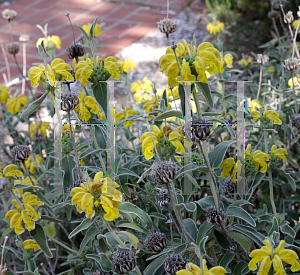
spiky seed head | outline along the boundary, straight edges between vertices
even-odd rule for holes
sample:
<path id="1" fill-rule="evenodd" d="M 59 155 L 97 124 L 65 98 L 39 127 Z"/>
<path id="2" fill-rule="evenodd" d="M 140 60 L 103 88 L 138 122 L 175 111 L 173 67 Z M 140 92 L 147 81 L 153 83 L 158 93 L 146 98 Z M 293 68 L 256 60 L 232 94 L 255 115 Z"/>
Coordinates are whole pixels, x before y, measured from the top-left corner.
<path id="1" fill-rule="evenodd" d="M 169 255 L 168 255 L 164 262 L 164 268 L 168 275 L 169 274 L 174 274 L 178 271 L 185 268 L 185 266 L 187 262 L 181 255 L 175 255 L 171 254 Z"/>
<path id="2" fill-rule="evenodd" d="M 222 209 L 218 209 L 214 206 L 209 206 L 206 211 L 206 213 L 207 221 L 212 224 L 220 223 L 225 217 L 225 213 Z"/>
<path id="3" fill-rule="evenodd" d="M 154 253 L 158 253 L 162 251 L 163 249 L 167 247 L 167 239 L 165 233 L 155 232 L 145 239 L 144 244 L 148 251 Z"/>
<path id="4" fill-rule="evenodd" d="M 33 136 L 33 140 L 37 142 L 42 142 L 44 138 L 43 134 L 39 133 L 34 133 Z"/>
<path id="5" fill-rule="evenodd" d="M 212 125 L 213 124 L 206 119 L 196 119 L 192 121 L 191 128 L 192 139 L 198 142 L 207 140 L 210 135 L 210 129 Z"/>
<path id="6" fill-rule="evenodd" d="M 169 204 L 170 200 L 170 198 L 168 194 L 168 191 L 166 190 L 159 190 L 161 191 L 157 194 L 156 198 L 157 196 L 157 202 L 160 207 L 163 207 Z"/>
<path id="7" fill-rule="evenodd" d="M 19 39 L 20 42 L 25 43 L 29 41 L 30 40 L 30 36 L 25 34 L 24 34 L 20 36 Z"/>
<path id="8" fill-rule="evenodd" d="M 13 147 L 13 149 L 11 151 L 12 156 L 15 160 L 17 162 L 23 162 L 27 160 L 30 154 L 30 148 L 28 146 L 24 145 L 20 145 Z"/>
<path id="9" fill-rule="evenodd" d="M 262 54 L 258 54 L 257 57 L 257 62 L 260 64 L 264 65 L 268 63 L 269 61 L 269 57 L 266 55 Z"/>
<path id="10" fill-rule="evenodd" d="M 2 11 L 2 17 L 10 22 L 12 20 L 17 16 L 17 12 L 13 10 L 9 9 L 4 9 L 6 10 Z"/>
<path id="11" fill-rule="evenodd" d="M 176 166 L 173 162 L 169 161 L 165 161 L 159 163 L 152 168 L 151 175 L 157 184 L 166 184 L 172 182 L 175 177 L 176 177 L 177 171 Z"/>
<path id="12" fill-rule="evenodd" d="M 70 59 L 74 59 L 74 58 L 83 56 L 85 53 L 85 48 L 81 45 L 76 44 L 76 45 L 73 44 L 66 49 L 66 50 L 68 54 L 68 56 Z"/>
<path id="13" fill-rule="evenodd" d="M 284 17 L 284 21 L 286 24 L 290 24 L 294 21 L 294 17 L 292 11 L 290 11 L 286 13 Z"/>
<path id="14" fill-rule="evenodd" d="M 113 254 L 113 258 L 112 263 L 113 267 L 113 271 L 118 274 L 126 274 L 134 269 L 137 263 L 136 258 L 134 252 L 127 250 L 129 251 L 119 251 Z"/>
<path id="15" fill-rule="evenodd" d="M 160 32 L 165 33 L 167 37 L 168 37 L 170 33 L 174 33 L 176 31 L 177 25 L 176 27 L 176 22 L 174 20 L 166 18 L 157 23 L 158 27 L 158 30 L 159 28 Z"/>
<path id="16" fill-rule="evenodd" d="M 66 111 L 70 111 L 76 109 L 79 104 L 79 100 L 77 92 L 69 91 L 61 95 L 62 103 L 62 110 Z"/>
<path id="17" fill-rule="evenodd" d="M 229 177 L 224 180 L 223 189 L 224 193 L 226 197 L 233 198 L 235 191 L 235 186 L 236 184 L 232 181 L 230 177 Z"/>
<path id="18" fill-rule="evenodd" d="M 284 65 L 286 69 L 290 71 L 294 71 L 299 69 L 299 59 L 295 58 L 292 58 L 288 59 L 284 61 L 285 63 L 285 65 Z"/>
<path id="19" fill-rule="evenodd" d="M 6 47 L 7 50 L 9 54 L 16 55 L 19 51 L 19 43 L 17 42 L 11 42 L 7 44 Z"/>

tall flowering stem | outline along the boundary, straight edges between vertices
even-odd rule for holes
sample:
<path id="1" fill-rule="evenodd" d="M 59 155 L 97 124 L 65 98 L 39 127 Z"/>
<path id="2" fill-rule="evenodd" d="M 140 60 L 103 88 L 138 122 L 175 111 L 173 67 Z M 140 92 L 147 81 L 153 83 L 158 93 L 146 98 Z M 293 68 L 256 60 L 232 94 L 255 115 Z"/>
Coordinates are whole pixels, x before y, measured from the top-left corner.
<path id="1" fill-rule="evenodd" d="M 270 196 L 270 200 L 272 208 L 273 213 L 276 217 L 277 216 L 276 205 L 275 207 L 274 196 L 274 191 L 272 179 L 272 169 L 269 167 L 267 171 L 268 171 L 269 182 Z"/>
<path id="2" fill-rule="evenodd" d="M 294 71 L 290 72 L 292 73 L 292 85 L 294 100 L 295 112 L 297 116 L 298 114 L 297 100 L 294 84 Z M 300 20 L 299 21 L 300 23 Z"/>
<path id="3" fill-rule="evenodd" d="M 260 70 L 259 83 L 257 95 L 257 97 L 256 101 L 258 102 L 259 97 L 261 88 L 262 81 L 263 71 L 263 66 L 264 65 L 260 64 Z"/>

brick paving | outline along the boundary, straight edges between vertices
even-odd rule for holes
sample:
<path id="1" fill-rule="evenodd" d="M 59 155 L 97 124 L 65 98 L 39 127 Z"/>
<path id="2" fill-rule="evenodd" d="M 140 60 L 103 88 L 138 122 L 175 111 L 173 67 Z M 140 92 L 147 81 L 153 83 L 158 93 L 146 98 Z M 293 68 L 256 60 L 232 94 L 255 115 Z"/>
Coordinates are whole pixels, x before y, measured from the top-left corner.
<path id="1" fill-rule="evenodd" d="M 17 11 L 18 15 L 11 23 L 13 38 L 14 41 L 19 41 L 19 35 L 26 34 L 30 36 L 30 40 L 26 45 L 27 70 L 35 63 L 43 63 L 35 44 L 38 38 L 43 37 L 42 33 L 36 26 L 36 24 L 43 26 L 48 22 L 48 35 L 58 35 L 62 41 L 61 49 L 56 49 L 56 57 L 60 57 L 69 62 L 65 49 L 72 43 L 73 37 L 71 27 L 67 18 L 64 12 L 69 11 L 72 22 L 75 28 L 75 36 L 78 37 L 81 33 L 77 26 L 92 23 L 98 15 L 98 23 L 103 25 L 101 34 L 97 38 L 101 47 L 98 51 L 98 54 L 109 55 L 114 55 L 123 48 L 143 37 L 155 27 L 157 22 L 166 17 L 166 0 L 142 0 L 138 1 L 130 0 L 117 0 L 108 2 L 92 0 L 20 0 L 10 5 L 1 7 L 1 11 L 7 8 Z M 0 44 L 5 46 L 6 43 L 10 42 L 10 36 L 7 22 L 1 16 L 0 23 Z M 171 18 L 177 15 L 187 2 L 186 0 L 170 0 L 170 9 L 172 12 L 168 15 Z M 8 54 L 7 58 L 10 65 L 12 79 L 20 76 L 12 55 Z M 1 51 L 0 58 L 0 82 L 3 82 L 2 74 L 6 72 L 4 56 Z M 17 56 L 19 64 L 23 65 L 22 46 Z M 196 2 L 192 8 L 202 10 L 204 6 Z"/>

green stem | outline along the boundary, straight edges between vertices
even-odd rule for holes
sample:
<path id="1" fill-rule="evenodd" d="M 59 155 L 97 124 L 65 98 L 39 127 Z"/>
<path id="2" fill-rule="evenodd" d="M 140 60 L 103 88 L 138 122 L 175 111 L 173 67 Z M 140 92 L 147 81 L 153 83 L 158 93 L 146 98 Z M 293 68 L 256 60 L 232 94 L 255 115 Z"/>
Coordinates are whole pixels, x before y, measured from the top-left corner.
<path id="1" fill-rule="evenodd" d="M 268 154 L 268 132 L 266 132 L 264 136 L 265 149 L 265 153 Z"/>
<path id="2" fill-rule="evenodd" d="M 100 149 L 100 148 L 97 142 L 96 138 L 95 133 L 92 126 L 89 126 L 89 129 L 93 139 L 96 149 Z M 97 154 L 100 160 L 100 161 L 102 168 L 104 174 L 106 171 L 106 167 L 104 163 L 103 159 L 100 152 L 97 153 Z"/>
<path id="3" fill-rule="evenodd" d="M 275 207 L 274 197 L 274 193 L 272 179 L 272 171 L 270 167 L 268 169 L 269 184 L 270 194 L 270 199 L 273 212 L 274 215 L 277 216 L 276 205 Z"/>
<path id="4" fill-rule="evenodd" d="M 28 271 L 31 271 L 31 266 L 29 258 L 27 261 L 26 259 L 27 267 L 28 267 Z"/>
<path id="5" fill-rule="evenodd" d="M 78 254 L 80 253 L 70 248 L 59 241 L 55 239 L 55 238 L 50 235 L 45 231 L 46 234 L 49 239 L 50 239 L 62 247 L 71 252 L 77 254 Z"/>
<path id="6" fill-rule="evenodd" d="M 202 117 L 202 114 L 200 104 L 198 95 L 196 89 L 194 89 L 193 92 L 193 94 L 196 106 L 198 116 L 201 120 Z"/>

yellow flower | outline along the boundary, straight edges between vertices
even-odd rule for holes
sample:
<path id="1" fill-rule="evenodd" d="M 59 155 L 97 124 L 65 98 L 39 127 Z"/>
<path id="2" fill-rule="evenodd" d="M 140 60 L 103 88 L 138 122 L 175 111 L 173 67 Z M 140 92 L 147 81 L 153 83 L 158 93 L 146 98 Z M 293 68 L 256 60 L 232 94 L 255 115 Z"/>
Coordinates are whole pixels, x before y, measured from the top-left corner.
<path id="1" fill-rule="evenodd" d="M 248 144 L 244 154 L 244 156 L 248 158 L 248 159 L 252 159 L 251 150 L 251 144 Z"/>
<path id="2" fill-rule="evenodd" d="M 276 124 L 282 124 L 282 122 L 279 118 L 278 116 L 280 115 L 275 111 L 273 110 L 267 110 L 267 106 L 265 106 L 264 109 L 264 114 L 263 116 L 267 118 L 271 121 Z"/>
<path id="3" fill-rule="evenodd" d="M 6 86 L 0 85 L 0 103 L 4 103 L 8 100 L 6 99 L 9 99 L 9 90 Z"/>
<path id="4" fill-rule="evenodd" d="M 248 265 L 249 269 L 254 271 L 258 268 L 256 264 L 261 262 L 260 267 L 258 273 L 259 275 L 263 275 L 268 274 L 271 267 L 273 264 L 273 268 L 277 275 L 285 275 L 286 272 L 283 266 L 282 262 L 286 262 L 286 263 L 291 265 L 291 272 L 295 272 L 300 270 L 300 265 L 298 261 L 297 262 L 298 257 L 296 253 L 292 250 L 282 247 L 287 243 L 282 240 L 279 244 L 277 248 L 275 248 L 270 245 L 270 241 L 267 239 L 262 242 L 267 246 L 260 247 L 262 248 L 253 250 L 249 256 L 253 258 Z"/>
<path id="5" fill-rule="evenodd" d="M 121 64 L 115 58 L 110 56 L 104 59 L 97 56 L 96 63 L 93 58 L 88 58 L 85 60 L 79 61 L 75 68 L 74 67 L 76 81 L 81 79 L 81 85 L 83 86 L 90 81 L 93 83 L 96 83 L 100 81 L 107 81 L 110 77 L 114 79 L 120 80 L 120 72 L 123 72 L 123 68 Z"/>
<path id="6" fill-rule="evenodd" d="M 229 172 L 234 168 L 236 163 L 234 159 L 232 158 L 228 158 L 224 160 L 223 161 L 219 167 L 219 169 L 223 169 L 222 174 L 222 178 L 225 178 L 230 176 Z"/>
<path id="7" fill-rule="evenodd" d="M 263 106 L 261 106 L 259 101 L 255 99 L 253 100 L 250 98 L 248 98 L 249 102 L 249 108 L 250 112 L 255 111 L 256 108 L 260 108 Z"/>
<path id="8" fill-rule="evenodd" d="M 259 170 L 259 168 L 261 173 L 265 173 L 267 170 L 269 159 L 268 155 L 259 150 L 256 150 L 252 155 L 252 161 L 256 166 L 256 168 L 254 169 Z"/>
<path id="9" fill-rule="evenodd" d="M 223 22 L 217 21 L 213 21 L 215 22 L 209 22 L 206 27 L 206 28 L 211 34 L 215 35 L 220 32 L 223 31 L 225 26 Z"/>
<path id="10" fill-rule="evenodd" d="M 275 70 L 276 69 L 272 66 L 270 66 L 267 71 L 269 73 L 273 73 Z"/>
<path id="11" fill-rule="evenodd" d="M 197 80 L 206 84 L 207 80 L 206 75 L 206 71 L 213 75 L 218 74 L 220 65 L 219 63 L 220 59 L 220 54 L 218 50 L 210 43 L 206 42 L 199 45 L 197 49 L 195 45 L 192 50 L 190 45 L 184 40 L 182 40 L 182 43 L 177 43 L 176 54 L 178 58 L 180 67 L 183 75 L 184 81 L 188 81 L 191 82 Z M 159 65 L 162 72 L 166 71 L 166 75 L 168 78 L 168 85 L 172 87 L 177 86 L 181 79 L 176 59 L 173 51 L 171 47 L 168 47 L 165 55 L 161 56 L 159 60 Z"/>
<path id="12" fill-rule="evenodd" d="M 160 138 L 166 137 L 171 144 L 176 148 L 176 152 L 181 154 L 182 155 L 183 155 L 185 151 L 183 146 L 181 142 L 180 143 L 181 138 L 181 134 L 179 133 L 177 129 L 173 129 L 169 126 L 166 126 L 162 125 L 160 129 L 155 125 L 151 126 L 151 131 L 155 145 L 157 145 Z M 153 158 L 154 154 L 153 155 L 154 146 L 150 133 L 151 132 L 144 132 L 139 140 L 142 142 L 142 152 L 144 153 L 145 159 L 149 160 L 149 159 Z"/>
<path id="13" fill-rule="evenodd" d="M 48 36 L 48 38 L 39 38 L 36 44 L 37 49 L 40 44 L 41 46 L 42 41 L 44 41 L 44 44 L 45 48 L 52 49 L 55 47 L 59 49 L 61 48 L 61 41 L 59 37 L 60 36 L 52 35 L 53 36 Z"/>
<path id="14" fill-rule="evenodd" d="M 123 60 L 125 61 L 120 61 L 120 63 L 123 67 L 123 70 L 124 72 L 133 71 L 134 69 L 135 64 L 134 64 L 132 60 L 128 59 Z"/>
<path id="15" fill-rule="evenodd" d="M 279 158 L 283 160 L 284 161 L 286 161 L 287 160 L 285 156 L 286 155 L 289 153 L 285 150 L 286 149 L 280 148 L 278 150 L 276 145 L 273 145 L 271 149 L 270 153 L 276 157 L 277 158 Z"/>
<path id="16" fill-rule="evenodd" d="M 48 75 L 49 80 L 54 81 L 55 79 L 54 75 L 52 75 L 48 72 L 47 71 L 45 66 L 41 64 L 37 67 L 31 67 L 28 72 L 28 78 L 31 82 L 32 87 L 36 87 L 37 85 L 41 85 L 42 80 L 46 81 Z M 47 67 L 49 66 L 48 64 Z"/>
<path id="17" fill-rule="evenodd" d="M 38 154 L 36 154 L 34 158 L 31 154 L 29 157 L 25 162 L 25 164 L 28 170 L 31 174 L 34 174 L 36 170 L 35 166 L 38 166 L 42 164 L 42 159 L 40 155 Z M 21 164 L 24 170 L 25 170 L 23 166 L 23 164 Z"/>
<path id="18" fill-rule="evenodd" d="M 101 28 L 99 24 L 96 24 L 94 30 L 94 36 L 96 36 L 100 35 L 101 31 Z M 92 25 L 93 24 L 89 23 L 87 24 L 82 26 L 82 27 L 87 33 L 88 35 L 90 31 L 90 29 Z"/>
<path id="19" fill-rule="evenodd" d="M 148 113 L 153 112 L 155 108 L 156 109 L 160 109 L 160 103 L 161 97 L 158 95 L 155 96 L 153 95 L 151 100 L 146 100 L 143 106 L 143 110 L 145 110 L 147 114 Z M 169 98 L 168 97 L 168 106 L 167 110 L 171 110 L 172 108 L 170 104 L 169 103 L 169 102 L 173 101 Z M 149 116 L 150 118 L 153 116 Z"/>
<path id="20" fill-rule="evenodd" d="M 227 65 L 227 67 L 232 68 L 233 56 L 230 54 L 226 54 L 220 61 L 220 73 L 223 73 L 225 69 L 225 65 Z"/>
<path id="21" fill-rule="evenodd" d="M 290 78 L 288 82 L 288 84 L 290 87 L 291 88 L 293 87 L 293 83 L 294 83 L 294 87 L 297 86 L 299 86 L 300 84 L 300 77 L 298 76 L 293 77 L 295 78 Z"/>
<path id="22" fill-rule="evenodd" d="M 88 53 L 87 52 L 84 56 L 78 57 L 78 62 L 84 60 L 85 60 L 90 57 L 90 54 Z M 74 58 L 72 64 L 74 68 L 77 64 L 76 59 L 77 58 Z"/>
<path id="23" fill-rule="evenodd" d="M 242 178 L 241 175 L 242 164 L 239 159 L 236 164 L 235 162 L 234 168 L 232 172 L 231 180 L 235 183 Z"/>
<path id="24" fill-rule="evenodd" d="M 23 175 L 22 177 L 16 180 L 14 180 L 14 185 L 19 184 L 28 185 L 32 186 L 32 184 L 29 177 L 24 178 Z M 12 190 L 20 196 L 18 197 L 22 197 L 23 191 L 23 189 L 14 189 Z M 36 187 L 38 184 L 35 178 L 33 177 L 31 177 L 33 182 Z"/>
<path id="25" fill-rule="evenodd" d="M 207 260 L 203 259 L 203 274 L 202 274 L 200 267 L 190 262 L 191 263 L 186 264 L 186 268 L 184 269 L 182 269 L 176 272 L 176 275 L 225 275 L 227 272 L 224 268 L 220 266 L 216 266 L 210 269 L 207 268 L 206 261 Z"/>
<path id="26" fill-rule="evenodd" d="M 296 30 L 299 20 L 298 18 L 296 21 L 295 19 L 292 23 L 292 26 L 294 30 Z"/>
<path id="27" fill-rule="evenodd" d="M 17 166 L 13 164 L 9 164 L 11 165 L 6 166 L 3 171 L 4 176 L 7 178 L 13 177 L 15 178 L 23 175 L 23 174 L 20 170 L 16 170 Z"/>
<path id="28" fill-rule="evenodd" d="M 65 135 L 70 133 L 70 128 L 68 124 L 65 124 L 62 128 L 62 135 Z M 73 125 L 71 125 L 72 133 L 74 132 L 74 128 Z"/>
<path id="29" fill-rule="evenodd" d="M 74 77 L 72 75 L 69 71 L 72 70 L 71 66 L 64 61 L 64 60 L 60 58 L 57 58 L 52 61 L 50 66 L 53 73 L 55 75 L 55 79 L 59 81 L 65 80 L 66 81 L 74 81 Z"/>
<path id="30" fill-rule="evenodd" d="M 252 111 L 251 112 L 251 116 L 253 116 L 253 120 L 254 122 L 259 120 L 260 118 L 261 120 L 260 112 L 255 110 L 254 110 Z"/>
<path id="31" fill-rule="evenodd" d="M 103 216 L 105 220 L 112 221 L 119 217 L 119 209 L 118 211 L 119 204 L 122 200 L 121 192 L 116 189 L 119 185 L 115 182 L 114 182 L 109 178 L 104 178 L 102 172 L 97 172 L 92 182 L 89 178 L 89 183 L 82 183 L 80 187 L 76 187 L 71 190 L 72 205 L 77 204 L 77 211 L 81 213 L 85 210 L 87 218 L 91 219 L 95 214 L 95 209 L 99 209 L 100 206 L 107 213 Z"/>
<path id="32" fill-rule="evenodd" d="M 249 64 L 251 64 L 253 62 L 253 58 L 251 56 L 245 55 L 243 59 L 242 57 L 242 59 L 238 61 L 238 64 L 244 68 L 247 68 Z"/>
<path id="33" fill-rule="evenodd" d="M 23 243 L 23 248 L 27 250 L 31 249 L 35 249 L 33 250 L 36 251 L 41 248 L 38 246 L 40 245 L 36 244 L 35 240 L 31 239 L 27 239 L 29 240 L 25 240 Z"/>
<path id="34" fill-rule="evenodd" d="M 16 206 L 16 210 L 11 210 L 6 213 L 5 218 L 6 220 L 10 219 L 10 228 L 15 228 L 15 233 L 18 235 L 22 234 L 25 230 L 22 226 L 22 222 L 29 231 L 31 231 L 35 229 L 35 221 L 39 220 L 40 216 L 36 211 L 33 206 L 43 205 L 43 202 L 37 200 L 37 196 L 32 194 L 29 192 L 25 192 L 22 197 L 23 203 L 21 201 L 21 206 L 14 198 L 12 201 L 12 205 Z"/>
<path id="35" fill-rule="evenodd" d="M 33 139 L 33 135 L 36 134 L 41 134 L 45 136 L 47 136 L 47 131 L 51 129 L 49 123 L 45 122 L 40 122 L 37 124 L 30 124 L 30 133 L 31 139 Z"/>
<path id="36" fill-rule="evenodd" d="M 123 119 L 128 118 L 130 116 L 137 114 L 137 112 L 133 110 L 131 110 L 127 107 L 126 107 L 124 112 L 120 112 L 117 114 L 116 115 L 116 119 L 115 123 L 117 123 Z M 133 121 L 127 121 L 123 124 L 125 127 L 129 127 L 133 125 Z"/>
<path id="37" fill-rule="evenodd" d="M 99 118 L 104 121 L 106 120 L 106 117 L 104 112 L 100 112 L 97 114 L 98 118 Z"/>
<path id="38" fill-rule="evenodd" d="M 144 77 L 142 81 L 138 80 L 138 81 L 132 83 L 131 88 L 132 92 L 134 93 L 134 97 L 136 100 L 138 104 L 146 100 L 149 100 L 149 96 L 148 94 L 152 89 L 152 81 L 150 80 L 146 77 Z"/>
<path id="39" fill-rule="evenodd" d="M 22 111 L 22 106 L 24 106 L 28 105 L 28 98 L 24 96 L 21 94 L 20 93 L 17 97 L 13 96 L 15 97 L 8 99 L 6 103 L 7 107 L 7 111 L 13 114 L 16 114 Z"/>

